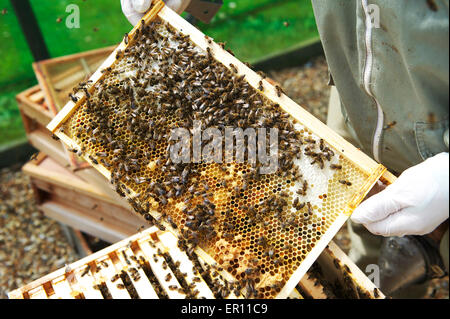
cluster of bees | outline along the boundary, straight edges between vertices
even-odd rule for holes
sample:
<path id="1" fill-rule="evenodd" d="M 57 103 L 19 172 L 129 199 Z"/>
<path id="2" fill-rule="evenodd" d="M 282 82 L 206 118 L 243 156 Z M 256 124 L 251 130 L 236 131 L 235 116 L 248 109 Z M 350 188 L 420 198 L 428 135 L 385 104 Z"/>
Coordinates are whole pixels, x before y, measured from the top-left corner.
<path id="1" fill-rule="evenodd" d="M 284 229 L 298 229 L 299 233 L 314 214 L 311 202 L 300 200 L 307 195 L 309 185 L 296 162 L 303 156 L 310 158 L 310 164 L 322 170 L 326 166 L 336 170 L 342 169 L 342 165 L 330 163 L 336 154 L 321 140 L 316 140 L 306 133 L 295 129 L 295 121 L 275 103 L 267 99 L 260 91 L 269 90 L 263 84 L 264 74 L 259 83 L 259 91 L 251 86 L 235 65 L 231 64 L 227 67 L 214 59 L 214 50 L 208 47 L 206 53 L 194 45 L 187 36 L 177 31 L 167 24 L 157 21 L 148 25 L 142 24 L 133 36 L 125 35 L 124 40 L 129 45 L 125 50 L 117 52 L 115 65 L 102 70 L 103 78 L 97 83 L 88 82 L 80 83 L 70 96 L 75 103 L 79 100 L 74 94 L 80 90 L 84 92 L 85 102 L 80 111 L 90 120 L 61 130 L 68 130 L 81 147 L 71 150 L 78 155 L 88 157 L 94 165 L 102 165 L 111 172 L 111 182 L 120 195 L 127 198 L 132 207 L 150 222 L 162 229 L 169 225 L 180 233 L 179 244 L 193 260 L 196 245 L 212 243 L 221 238 L 231 241 L 237 233 L 236 226 L 230 218 L 235 213 L 229 209 L 221 215 L 214 199 L 214 189 L 201 180 L 202 165 L 194 163 L 173 163 L 169 155 L 172 143 L 169 139 L 171 129 L 181 127 L 190 130 L 196 120 L 202 121 L 202 127 L 216 127 L 223 133 L 226 127 L 241 128 L 278 128 L 278 171 L 273 175 L 302 185 L 294 196 L 284 192 L 275 192 L 264 198 L 256 205 L 246 205 L 243 193 L 250 187 L 266 177 L 258 173 L 262 163 L 248 164 L 238 183 L 231 183 L 225 179 L 219 181 L 219 188 L 228 189 L 238 204 L 240 210 L 246 213 L 248 226 L 259 224 L 264 228 L 270 227 L 266 217 L 277 219 Z M 238 274 L 239 282 L 218 286 L 215 292 L 218 296 L 226 296 L 232 291 L 239 292 L 245 289 L 247 297 L 260 297 L 259 291 L 280 291 L 281 283 L 271 283 L 269 287 L 257 287 L 257 280 L 262 262 L 261 258 L 268 258 L 271 264 L 281 265 L 274 247 L 269 237 L 261 239 L 262 256 L 253 261 L 249 261 L 247 269 Z M 170 213 L 176 203 L 183 203 L 181 219 Z M 217 164 L 224 175 L 231 173 L 227 164 Z M 284 93 L 279 86 L 271 87 L 279 97 Z M 157 219 L 150 212 L 156 209 L 161 214 Z M 342 185 L 350 186 L 352 182 L 341 180 Z M 292 245 L 285 245 L 283 249 L 290 250 Z M 287 209 L 290 204 L 296 212 Z M 153 174 L 149 167 L 161 175 Z"/>

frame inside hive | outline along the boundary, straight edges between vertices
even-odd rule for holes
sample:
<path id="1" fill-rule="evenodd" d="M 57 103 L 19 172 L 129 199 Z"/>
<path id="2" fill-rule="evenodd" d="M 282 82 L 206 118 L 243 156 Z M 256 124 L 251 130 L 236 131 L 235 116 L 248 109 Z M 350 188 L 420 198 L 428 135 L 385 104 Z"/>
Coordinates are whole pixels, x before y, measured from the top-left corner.
<path id="1" fill-rule="evenodd" d="M 98 68 L 111 53 L 114 49 L 114 46 L 103 48 L 61 57 L 34 62 L 32 65 L 45 99 L 46 105 L 53 116 L 57 114 L 69 100 L 69 95 L 76 84 L 88 79 Z M 88 163 L 81 161 L 73 153 L 66 152 L 70 165 L 77 169 L 91 167 Z"/>
<path id="2" fill-rule="evenodd" d="M 275 291 L 266 292 L 263 296 L 284 298 L 289 294 L 314 261 L 346 220 L 350 214 L 385 171 L 384 167 L 379 165 L 343 139 L 283 94 L 279 96 L 273 86 L 266 81 L 262 80 L 265 90 L 261 94 L 270 101 L 277 104 L 303 126 L 305 130 L 322 139 L 334 150 L 338 157 L 347 163 L 348 167 L 347 171 L 355 172 L 358 182 L 354 182 L 352 187 L 345 191 L 339 190 L 346 194 L 344 205 L 335 211 L 330 212 L 330 221 L 315 228 L 320 234 L 318 240 L 303 242 L 303 248 L 297 249 L 302 258 L 297 259 L 297 255 L 292 256 L 280 253 L 282 257 L 286 255 L 284 265 L 280 267 L 269 266 L 265 271 L 267 277 L 273 276 L 270 282 L 280 281 L 283 288 L 277 287 Z M 215 60 L 229 69 L 232 63 L 238 70 L 239 74 L 244 74 L 246 82 L 250 84 L 254 89 L 258 89 L 261 77 L 216 44 L 208 39 L 202 33 L 172 11 L 161 2 L 157 2 L 144 17 L 146 25 L 156 18 L 166 23 L 183 34 L 188 35 L 196 47 L 206 52 L 209 47 Z M 70 148 L 79 149 L 82 147 L 69 135 L 57 128 L 69 124 L 86 99 L 85 93 L 79 93 L 77 103 L 69 102 L 47 127 L 62 139 Z M 116 50 L 91 78 L 92 84 L 89 89 L 90 94 L 95 94 L 96 84 L 107 76 L 102 71 L 115 65 L 121 59 L 116 57 L 118 50 L 123 51 L 133 44 L 131 40 L 122 42 Z M 222 238 L 223 245 L 219 243 L 220 248 L 216 246 L 202 247 L 210 257 L 222 264 L 220 254 L 223 254 L 222 249 L 230 253 L 229 249 L 232 245 Z M 111 173 L 104 165 L 96 164 L 87 154 L 84 158 L 88 161 L 106 177 L 111 179 Z M 236 274 L 236 270 L 228 264 L 224 272 L 230 281 Z M 128 39 L 132 39 L 140 26 L 139 25 L 130 32 Z M 256 240 L 253 238 L 249 247 L 256 250 Z M 162 224 L 169 229 L 177 233 L 170 225 L 163 220 Z M 151 214 L 155 217 L 160 216 L 156 210 L 152 210 Z M 278 277 L 271 275 L 279 271 L 283 274 Z M 131 188 L 130 195 L 134 195 L 138 192 Z M 334 180 L 334 187 L 338 186 L 336 176 Z M 304 233 L 305 237 L 310 234 L 308 229 L 308 233 Z M 252 237 L 256 236 L 253 230 Z M 323 234 L 320 228 L 324 228 Z M 258 228 L 258 234 L 262 231 Z M 288 266 L 292 264 L 296 266 Z M 292 267 L 288 270 L 284 269 Z"/>

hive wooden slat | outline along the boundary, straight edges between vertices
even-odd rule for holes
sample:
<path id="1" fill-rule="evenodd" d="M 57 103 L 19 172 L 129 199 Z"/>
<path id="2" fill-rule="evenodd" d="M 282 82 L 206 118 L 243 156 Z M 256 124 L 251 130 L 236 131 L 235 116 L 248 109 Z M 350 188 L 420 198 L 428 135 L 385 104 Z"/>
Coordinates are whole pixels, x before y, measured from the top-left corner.
<path id="1" fill-rule="evenodd" d="M 113 299 L 131 299 L 130 295 L 126 289 L 125 290 L 125 285 L 121 277 L 117 278 L 113 283 L 112 280 L 115 275 L 116 275 L 116 271 L 114 267 L 111 259 L 107 256 L 99 259 L 95 262 L 97 268 L 101 269 L 98 271 L 94 271 L 94 275 L 97 279 L 97 281 L 105 283 L 106 286 Z M 124 288 L 118 288 L 121 284 Z"/>
<path id="2" fill-rule="evenodd" d="M 345 285 L 344 281 L 346 276 L 350 277 L 357 291 L 370 296 L 370 298 L 377 299 L 384 299 L 385 296 L 368 277 L 364 274 L 362 270 L 355 265 L 351 260 L 334 242 L 330 242 L 327 248 L 325 248 L 324 253 L 319 258 L 320 263 L 327 278 L 332 282 L 337 279 Z M 336 271 L 337 267 L 335 263 L 339 264 L 339 270 Z"/>
<path id="3" fill-rule="evenodd" d="M 148 239 L 143 239 L 138 241 L 140 248 L 142 252 L 146 257 L 154 274 L 158 280 L 160 284 L 164 289 L 168 295 L 170 299 L 185 299 L 186 297 L 185 293 L 180 293 L 177 289 L 182 289 L 182 287 L 169 267 L 163 267 L 164 258 L 161 256 L 157 256 L 155 261 L 154 257 L 157 253 L 157 249 L 150 246 Z M 169 275 L 170 279 L 166 282 L 166 276 Z M 176 287 L 176 289 L 173 289 L 170 287 Z"/>
<path id="4" fill-rule="evenodd" d="M 37 280 L 8 294 L 9 298 L 62 298 L 58 288 L 54 289 L 54 283 L 61 281 L 61 278 L 69 278 L 63 294 L 66 298 L 69 294 L 71 298 L 83 297 L 88 299 L 93 298 L 97 299 L 103 297 L 99 290 L 92 287 L 103 282 L 112 290 L 115 297 L 124 297 L 127 289 L 118 289 L 116 285 L 122 281 L 115 281 L 115 288 L 109 280 L 121 269 L 127 270 L 128 266 L 134 266 L 133 258 L 128 259 L 133 265 L 127 265 L 122 256 L 122 251 L 126 252 L 129 258 L 133 255 L 137 258 L 144 255 L 139 247 L 148 247 L 145 254 L 147 260 L 153 259 L 153 253 L 157 252 L 157 248 L 151 248 L 147 241 L 154 240 L 159 241 L 162 248 L 166 248 L 174 261 L 181 259 L 177 251 L 172 250 L 176 239 L 168 232 L 160 232 L 155 226 L 142 232 L 136 234 L 98 252 L 84 258 Z M 342 281 L 342 274 L 345 269 L 345 265 L 349 268 L 356 288 L 371 295 L 375 299 L 374 292 L 375 286 L 348 258 L 333 242 L 317 260 L 331 283 L 337 279 Z M 144 274 L 140 271 L 141 279 L 134 286 L 142 298 L 150 297 L 155 298 L 154 290 Z M 314 285 L 314 280 L 303 280 L 300 284 L 311 298 L 324 298 L 322 291 L 316 291 L 322 287 Z M 86 272 L 87 265 L 98 265 L 103 268 L 101 260 L 107 260 L 110 270 L 97 272 L 93 266 Z M 48 296 L 44 288 L 46 284 L 52 282 L 54 292 Z M 301 299 L 303 297 L 295 290 L 289 294 L 289 298 Z M 167 271 L 154 270 L 158 272 L 159 280 L 163 280 Z M 211 258 L 206 262 L 200 257 L 201 264 L 216 264 Z M 114 263 L 110 258 L 112 254 L 116 255 L 119 261 Z M 183 269 L 188 272 L 187 278 L 194 276 L 187 267 Z M 184 297 L 179 293 L 170 294 L 175 297 Z M 334 259 L 338 260 L 340 266 L 337 270 Z M 383 294 L 378 290 L 378 298 L 384 298 Z M 204 286 L 205 292 L 210 287 Z M 232 294 L 229 298 L 237 298 Z M 308 285 L 314 286 L 308 289 Z M 67 270 L 72 271 L 67 274 Z M 161 263 L 162 257 L 159 257 Z"/>
<path id="5" fill-rule="evenodd" d="M 151 284 L 145 273 L 131 256 L 134 256 L 134 254 L 129 247 L 118 251 L 116 256 L 120 259 L 121 267 L 126 270 L 138 294 L 141 299 L 159 299 L 157 294 Z M 135 280 L 131 273 L 127 270 L 131 267 L 134 267 L 140 276 L 139 280 Z M 127 257 L 127 260 L 125 258 L 123 255 L 124 253 Z M 131 265 L 128 265 L 127 261 L 128 261 Z"/>
<path id="6" fill-rule="evenodd" d="M 106 223 L 101 224 L 95 219 L 88 215 L 85 211 L 81 211 L 61 203 L 49 201 L 39 205 L 40 210 L 42 210 L 46 216 L 61 222 L 72 227 L 77 228 L 91 235 L 96 235 L 103 240 L 110 242 L 116 242 L 130 234 L 122 227 L 118 227 L 115 225 L 109 225 Z"/>
<path id="7" fill-rule="evenodd" d="M 204 281 L 199 275 L 195 275 L 190 271 L 193 267 L 192 263 L 188 258 L 188 256 L 177 247 L 176 237 L 170 236 L 166 233 L 162 233 L 159 237 L 164 243 L 165 249 L 170 252 L 171 255 L 174 256 L 174 259 L 180 261 L 181 263 L 179 268 L 181 272 L 187 273 L 186 280 L 188 284 L 194 283 L 197 290 L 199 290 L 199 297 L 204 297 L 209 299 L 214 298 L 213 294 Z M 200 278 L 201 282 L 195 283 L 194 279 L 195 277 Z"/>
<path id="8" fill-rule="evenodd" d="M 43 287 L 41 286 L 40 286 L 36 288 L 31 290 L 28 292 L 29 296 L 29 299 L 48 299 L 48 297 Z"/>
<path id="9" fill-rule="evenodd" d="M 86 274 L 85 271 L 85 267 L 79 269 L 74 272 L 75 279 L 75 283 L 73 283 L 73 289 L 83 295 L 84 299 L 103 299 L 101 292 L 93 287 L 96 285 L 96 281 L 89 270 Z"/>
<path id="10" fill-rule="evenodd" d="M 54 295 L 57 296 L 62 299 L 74 299 L 76 295 L 72 293 L 72 290 L 68 281 L 67 282 L 65 276 L 61 277 L 56 279 L 52 281 L 52 287 L 54 291 Z"/>
<path id="11" fill-rule="evenodd" d="M 327 296 L 324 291 L 324 287 L 319 283 L 317 279 L 311 278 L 309 278 L 306 274 L 299 283 L 299 285 L 302 289 L 302 290 L 307 292 L 309 297 L 313 298 L 314 299 L 327 299 Z"/>

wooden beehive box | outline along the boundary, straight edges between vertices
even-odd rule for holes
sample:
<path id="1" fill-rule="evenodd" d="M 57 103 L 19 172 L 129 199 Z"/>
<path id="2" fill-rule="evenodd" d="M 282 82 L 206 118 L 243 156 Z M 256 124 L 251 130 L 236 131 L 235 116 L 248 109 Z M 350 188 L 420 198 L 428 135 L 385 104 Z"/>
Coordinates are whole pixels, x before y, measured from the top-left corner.
<path id="1" fill-rule="evenodd" d="M 107 147 L 106 139 L 101 146 L 88 130 L 99 133 L 99 125 L 94 130 L 89 123 L 96 123 L 93 103 L 100 103 L 97 112 L 102 112 L 102 119 L 110 119 L 108 129 L 115 125 L 114 134 L 123 134 L 126 145 L 133 145 L 135 150 L 145 149 L 145 155 L 151 147 L 131 138 L 131 127 L 119 117 L 142 107 L 127 84 L 131 81 L 138 83 L 139 76 L 150 77 L 149 73 L 133 70 L 134 66 L 144 59 L 137 46 L 162 51 L 155 59 L 152 54 L 144 64 L 154 63 L 166 66 L 170 62 L 160 60 L 161 54 L 175 54 L 191 47 L 189 58 L 181 57 L 171 70 L 191 68 L 191 75 L 199 79 L 203 72 L 193 70 L 197 64 L 208 60 L 222 75 L 215 74 L 215 82 L 206 77 L 204 84 L 213 85 L 225 78 L 229 81 L 243 86 L 245 92 L 254 92 L 252 101 L 238 100 L 237 105 L 245 104 L 236 111 L 246 114 L 249 108 L 263 109 L 278 118 L 281 110 L 295 125 L 295 130 L 301 137 L 295 143 L 304 144 L 297 152 L 311 153 L 310 149 L 320 144 L 320 151 L 326 150 L 329 163 L 315 168 L 316 159 L 300 168 L 308 170 L 316 187 L 324 193 L 309 195 L 314 206 L 308 204 L 308 219 L 301 219 L 302 227 L 290 225 L 286 234 L 282 222 L 268 216 L 263 228 L 256 223 L 252 226 L 238 225 L 239 229 L 230 242 L 225 235 L 225 217 L 220 217 L 223 223 L 218 226 L 221 230 L 206 241 L 202 241 L 202 248 L 226 269 L 220 273 L 229 280 L 239 277 L 247 282 L 256 280 L 258 288 L 250 286 L 250 290 L 259 296 L 284 298 L 289 294 L 324 249 L 355 208 L 387 170 L 347 142 L 257 74 L 176 14 L 159 0 L 145 16 L 141 25 L 136 26 L 113 53 L 92 76 L 84 91 L 77 93 L 77 102 L 70 101 L 47 126 L 73 150 L 80 154 L 107 178 L 117 182 L 118 189 L 128 194 L 128 199 L 155 223 L 179 235 L 178 229 L 188 227 L 179 206 L 180 201 L 153 200 L 141 193 L 145 186 L 139 186 L 142 176 L 164 179 L 159 170 L 154 171 L 156 164 L 141 164 L 142 174 L 121 182 L 123 175 L 111 172 L 112 165 L 100 160 L 98 154 L 111 160 L 113 150 Z M 281 174 L 268 176 L 267 181 L 253 180 L 252 189 L 247 191 L 243 187 L 243 176 L 247 168 L 232 164 L 231 183 L 241 186 L 241 193 L 246 193 L 245 198 L 255 198 L 255 194 L 266 199 L 272 188 L 274 193 L 286 188 L 291 195 L 276 195 L 288 197 L 293 201 L 292 190 L 298 194 L 301 189 L 294 177 L 294 186 L 285 186 L 292 182 Z M 217 167 L 212 164 L 203 169 L 198 177 L 213 190 L 215 206 L 225 210 L 242 196 L 237 193 L 230 198 L 226 185 L 224 190 L 219 190 L 220 185 L 210 179 L 221 175 Z M 264 238 L 260 233 L 267 234 L 267 224 L 270 229 L 270 245 L 277 245 L 277 265 L 272 259 L 274 252 L 263 243 L 259 249 L 255 238 Z M 259 270 L 256 278 L 247 280 L 242 268 L 256 258 Z M 116 97 L 115 108 L 109 104 L 109 94 L 119 94 L 121 90 L 134 97 L 121 104 L 120 98 Z M 234 220 L 245 220 L 244 209 L 238 206 L 228 208 Z M 166 94 L 169 100 L 172 93 L 184 89 L 186 84 L 181 83 L 182 88 L 175 87 L 156 94 Z M 177 121 L 177 114 L 163 113 L 163 117 L 176 118 L 172 120 L 163 121 L 159 118 L 151 119 L 160 122 Z M 192 102 L 192 112 L 203 111 L 206 102 L 199 106 Z M 279 248 L 285 240 L 290 243 L 286 252 Z M 162 45 L 152 44 L 151 38 L 158 38 Z M 139 36 L 146 33 L 147 39 L 140 43 Z M 160 218 L 162 213 L 170 216 L 172 220 Z M 214 88 L 203 88 L 208 96 Z M 200 79 L 190 84 L 198 88 Z M 150 209 L 146 212 L 142 207 L 150 203 Z M 238 254 L 247 256 L 238 261 Z M 212 121 L 216 111 L 207 118 Z M 234 86 L 230 94 L 239 91 Z M 307 188 L 303 182 L 303 197 Z M 145 31 L 149 23 L 153 29 Z M 179 73 L 173 77 L 182 77 L 184 73 Z M 340 172 L 332 172 L 337 166 Z M 243 116 L 252 118 L 251 113 Z M 159 145 L 167 148 L 167 143 Z M 262 203 L 256 198 L 254 203 Z M 188 94 L 182 96 L 188 100 Z M 105 122 L 102 129 L 106 130 Z"/>
<path id="2" fill-rule="evenodd" d="M 49 115 L 53 118 L 67 102 L 74 86 L 86 79 L 87 80 L 113 50 L 113 46 L 99 49 L 41 61 L 33 63 L 33 68 L 41 90 L 43 92 L 38 92 L 36 87 L 31 91 L 20 96 L 20 99 L 31 100 L 37 104 L 44 104 L 46 116 L 38 118 L 40 125 Z M 89 164 L 83 161 L 70 152 L 65 152 L 70 165 L 76 169 L 89 168 Z M 25 126 L 26 130 L 33 129 L 33 127 L 28 128 Z M 39 125 L 37 128 L 42 129 Z"/>
<path id="3" fill-rule="evenodd" d="M 69 100 L 69 95 L 76 84 L 88 79 L 110 54 L 114 50 L 115 46 L 78 53 L 61 57 L 44 60 L 33 63 L 33 68 L 44 96 L 47 105 L 50 112 L 55 116 Z"/>

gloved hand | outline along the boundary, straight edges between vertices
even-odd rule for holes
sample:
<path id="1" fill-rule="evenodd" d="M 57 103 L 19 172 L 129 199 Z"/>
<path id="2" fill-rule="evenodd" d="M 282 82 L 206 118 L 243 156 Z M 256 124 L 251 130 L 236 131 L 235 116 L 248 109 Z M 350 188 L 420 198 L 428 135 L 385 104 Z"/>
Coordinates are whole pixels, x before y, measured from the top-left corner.
<path id="1" fill-rule="evenodd" d="M 133 26 L 137 24 L 140 21 L 144 14 L 150 7 L 153 0 L 121 0 L 122 10 L 125 16 Z M 168 7 L 169 6 L 173 10 L 180 14 L 187 8 L 191 0 L 168 0 L 164 1 Z"/>
<path id="2" fill-rule="evenodd" d="M 365 200 L 354 212 L 351 217 L 352 221 L 363 225 L 371 232 L 377 235 L 390 236 L 419 235 L 424 235 L 431 232 L 449 217 L 449 153 L 441 153 L 425 161 L 404 171 L 398 179 L 379 193 Z"/>

